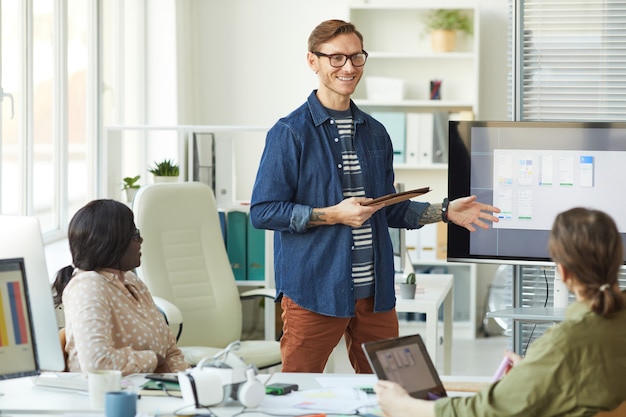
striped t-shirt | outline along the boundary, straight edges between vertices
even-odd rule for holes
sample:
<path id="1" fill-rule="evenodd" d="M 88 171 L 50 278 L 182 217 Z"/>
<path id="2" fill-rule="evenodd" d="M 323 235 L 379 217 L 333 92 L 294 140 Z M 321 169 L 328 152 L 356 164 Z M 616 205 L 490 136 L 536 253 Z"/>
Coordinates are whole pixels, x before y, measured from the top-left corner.
<path id="1" fill-rule="evenodd" d="M 328 110 L 336 125 L 342 152 L 342 159 L 343 173 L 342 182 L 343 194 L 344 198 L 366 196 L 361 168 L 354 146 L 354 126 L 350 110 L 344 111 Z M 368 220 L 360 227 L 352 229 L 353 242 L 352 253 L 352 277 L 354 284 L 355 299 L 367 298 L 374 295 L 374 263 L 371 222 Z"/>

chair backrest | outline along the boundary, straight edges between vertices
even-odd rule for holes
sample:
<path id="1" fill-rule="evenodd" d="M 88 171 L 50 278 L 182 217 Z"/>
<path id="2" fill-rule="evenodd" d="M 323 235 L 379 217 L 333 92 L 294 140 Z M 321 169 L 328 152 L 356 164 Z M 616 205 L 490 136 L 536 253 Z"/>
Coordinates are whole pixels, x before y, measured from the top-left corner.
<path id="1" fill-rule="evenodd" d="M 240 339 L 242 330 L 242 309 L 238 290 L 226 250 L 220 226 L 219 216 L 213 192 L 209 186 L 195 182 L 155 184 L 142 187 L 132 201 L 136 224 L 143 238 L 141 266 L 137 270 L 139 276 L 145 281 L 153 296 L 161 297 L 173 303 L 181 310 L 184 323 L 183 331 L 178 344 L 182 346 L 206 346 L 223 348 L 233 341 Z"/>

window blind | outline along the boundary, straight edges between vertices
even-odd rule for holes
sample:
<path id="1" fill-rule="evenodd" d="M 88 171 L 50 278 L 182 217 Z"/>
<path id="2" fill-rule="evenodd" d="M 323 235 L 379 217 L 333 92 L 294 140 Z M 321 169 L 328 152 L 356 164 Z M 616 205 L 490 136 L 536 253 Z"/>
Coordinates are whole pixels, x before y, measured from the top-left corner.
<path id="1" fill-rule="evenodd" d="M 521 120 L 626 121 L 626 0 L 509 0 L 509 48 L 507 56 L 509 63 L 509 82 L 508 95 L 511 120 Z M 552 305 L 552 299 L 554 271 L 543 267 L 521 266 L 521 307 L 536 307 L 548 302 L 548 306 Z M 521 327 L 522 354 L 533 340 L 542 335 L 550 325 L 523 323 Z M 620 287 L 626 289 L 626 269 L 620 272 Z"/>
<path id="2" fill-rule="evenodd" d="M 517 120 L 583 120 L 626 121 L 626 1 L 608 0 L 510 0 L 511 14 L 511 50 L 512 108 L 512 119 Z"/>

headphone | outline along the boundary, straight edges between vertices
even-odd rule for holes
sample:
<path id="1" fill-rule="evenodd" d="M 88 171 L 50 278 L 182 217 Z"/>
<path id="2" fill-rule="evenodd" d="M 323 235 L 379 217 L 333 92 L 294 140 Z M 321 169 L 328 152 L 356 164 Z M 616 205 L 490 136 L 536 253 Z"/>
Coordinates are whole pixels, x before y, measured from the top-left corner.
<path id="1" fill-rule="evenodd" d="M 233 368 L 223 364 L 219 368 L 210 366 L 203 367 L 197 366 L 193 369 L 178 373 L 178 379 L 184 401 L 193 403 L 196 408 L 202 408 L 222 403 L 228 397 L 240 402 L 244 406 L 248 408 L 255 408 L 263 401 L 265 394 L 265 385 L 256 378 L 256 373 L 254 367 L 243 368 L 239 367 Z"/>
<path id="2" fill-rule="evenodd" d="M 261 404 L 265 396 L 265 385 L 256 378 L 256 374 L 254 368 L 250 367 L 246 370 L 246 381 L 239 384 L 232 392 L 230 397 L 237 401 L 247 408 L 255 408 Z"/>

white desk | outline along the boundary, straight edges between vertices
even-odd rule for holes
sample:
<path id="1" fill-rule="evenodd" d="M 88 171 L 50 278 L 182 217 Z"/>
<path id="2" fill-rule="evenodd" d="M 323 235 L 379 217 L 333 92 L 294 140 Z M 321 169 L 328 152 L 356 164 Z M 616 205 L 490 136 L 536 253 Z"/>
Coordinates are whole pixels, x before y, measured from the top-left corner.
<path id="1" fill-rule="evenodd" d="M 0 381 L 0 393 L 5 394 L 0 397 L 0 416 L 10 415 L 24 417 L 28 415 L 59 415 L 68 414 L 102 416 L 104 411 L 91 409 L 87 395 L 69 391 L 42 387 L 33 385 L 33 377 Z M 357 386 L 372 385 L 376 379 L 375 375 L 334 374 L 278 373 L 269 375 L 263 374 L 258 378 L 267 383 L 275 383 L 282 382 L 298 384 L 300 390 L 328 387 L 330 385 L 321 383 L 322 379 L 326 380 L 332 379 L 335 384 L 339 381 L 345 381 L 345 386 Z M 182 398 L 166 397 L 144 397 L 137 402 L 137 412 L 152 416 L 169 415 L 187 405 Z M 239 403 L 232 403 L 210 408 L 215 415 L 221 417 L 229 417 L 241 412 L 243 408 Z M 246 417 L 267 417 L 267 413 L 253 412 L 246 412 Z M 483 384 L 488 380 L 482 376 L 470 379 L 476 383 Z M 145 381 L 142 375 L 137 375 L 130 378 L 133 382 L 141 382 Z M 442 377 L 445 386 L 449 382 L 455 382 L 456 377 Z M 450 396 L 472 394 L 460 392 L 449 392 Z M 459 377 L 461 383 L 465 383 L 468 377 Z M 189 412 L 194 409 L 190 407 L 180 411 Z M 311 414 L 305 412 L 301 414 Z"/>
<path id="2" fill-rule="evenodd" d="M 486 313 L 487 317 L 494 317 L 510 319 L 516 321 L 534 323 L 552 323 L 564 321 L 565 317 L 566 308 L 540 307 L 518 307 L 514 308 L 494 311 Z"/>
<path id="3" fill-rule="evenodd" d="M 52 415 L 75 414 L 97 416 L 104 416 L 104 411 L 91 408 L 88 395 L 75 391 L 37 386 L 33 384 L 34 377 L 29 377 L 0 381 L 0 393 L 5 394 L 0 397 L 0 416 L 9 415 L 13 416 L 32 415 Z M 190 404 L 186 404 L 182 398 L 150 396 L 142 396 L 137 403 L 137 412 L 152 416 L 165 415 L 171 415 L 179 409 L 183 414 L 189 410 L 189 414 L 193 414 L 194 407 Z M 210 408 L 220 417 L 230 416 L 243 410 L 243 406 L 233 402 L 228 406 Z M 123 378 L 133 381 L 137 386 L 146 381 L 142 374 Z M 246 416 L 252 417 L 264 415 L 255 413 L 251 414 L 246 413 Z M 270 375 L 259 375 L 267 379 Z M 183 409 L 186 405 L 190 406 Z"/>
<path id="4" fill-rule="evenodd" d="M 0 397 L 0 416 L 51 415 L 71 414 L 97 416 L 104 416 L 103 410 L 91 409 L 89 398 L 86 394 L 67 390 L 37 386 L 33 384 L 34 376 L 16 379 L 0 381 L 0 393 L 5 394 Z M 372 386 L 377 377 L 373 375 L 356 375 L 312 374 L 296 373 L 290 374 L 276 373 L 271 375 L 265 374 L 258 375 L 259 379 L 266 383 L 271 382 L 288 382 L 298 384 L 300 390 L 319 388 L 323 387 L 317 382 L 317 377 L 345 377 L 345 381 L 349 381 L 354 385 L 356 380 L 363 382 L 352 386 L 365 385 Z M 144 396 L 137 401 L 137 412 L 153 416 L 170 416 L 175 412 L 193 414 L 194 406 L 183 408 L 187 405 L 182 398 L 150 396 Z M 217 417 L 228 417 L 239 413 L 245 408 L 234 400 L 230 402 L 210 409 Z M 124 378 L 138 385 L 146 381 L 142 374 Z M 268 417 L 263 412 L 246 411 L 246 416 L 254 417 L 261 416 Z M 197 413 L 207 413 L 207 409 L 201 409 Z M 303 410 L 302 414 L 311 414 Z"/>
<path id="5" fill-rule="evenodd" d="M 512 342 L 514 352 L 519 353 L 524 351 L 523 346 L 522 323 L 539 324 L 544 324 L 561 322 L 565 320 L 566 308 L 540 307 L 516 307 L 512 308 L 494 311 L 486 313 L 486 317 L 510 319 L 514 322 L 514 328 Z"/>
<path id="6" fill-rule="evenodd" d="M 433 362 L 436 366 L 437 362 L 438 344 L 439 339 L 438 330 L 438 310 L 443 303 L 444 308 L 444 323 L 443 346 L 444 351 L 443 362 L 443 374 L 450 374 L 451 366 L 452 328 L 453 314 L 452 307 L 453 303 L 452 296 L 453 275 L 449 274 L 417 274 L 416 278 L 417 288 L 415 299 L 401 299 L 397 293 L 396 312 L 409 312 L 422 313 L 426 314 L 426 337 L 425 344 Z"/>

